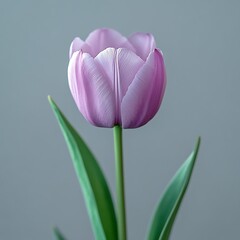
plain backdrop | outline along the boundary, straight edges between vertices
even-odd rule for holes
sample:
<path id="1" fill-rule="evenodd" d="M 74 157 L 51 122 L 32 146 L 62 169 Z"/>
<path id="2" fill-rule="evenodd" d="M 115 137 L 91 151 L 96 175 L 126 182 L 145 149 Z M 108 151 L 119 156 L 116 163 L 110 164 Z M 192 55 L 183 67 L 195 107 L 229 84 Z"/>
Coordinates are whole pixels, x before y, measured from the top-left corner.
<path id="1" fill-rule="evenodd" d="M 12 1 L 1 0 L 0 5 L 0 240 L 53 240 L 52 227 L 57 225 L 69 240 L 92 240 L 93 236 L 84 201 L 66 146 L 56 121 L 47 101 L 47 94 L 51 95 L 68 118 L 85 139 L 97 157 L 104 171 L 115 199 L 115 179 L 112 129 L 97 128 L 90 125 L 78 111 L 69 91 L 67 80 L 68 52 L 71 40 L 78 35 L 84 40 L 92 30 L 101 27 L 108 27 L 116 29 L 126 36 L 136 31 L 150 32 L 155 36 L 157 45 L 164 53 L 168 79 L 165 97 L 160 110 L 154 119 L 142 128 L 124 131 L 125 179 L 129 240 L 144 239 L 154 209 L 165 187 L 176 171 L 193 149 L 197 136 L 202 135 L 202 144 L 199 157 L 186 195 L 174 226 L 171 239 L 176 240 L 214 240 L 239 239 L 240 211 L 240 156 L 239 152 L 240 116 L 240 1 L 236 0 L 170 0 L 166 1 L 154 0 L 143 1 L 137 0 L 82 0 L 74 1 L 46 0 L 36 1 L 32 0 Z"/>

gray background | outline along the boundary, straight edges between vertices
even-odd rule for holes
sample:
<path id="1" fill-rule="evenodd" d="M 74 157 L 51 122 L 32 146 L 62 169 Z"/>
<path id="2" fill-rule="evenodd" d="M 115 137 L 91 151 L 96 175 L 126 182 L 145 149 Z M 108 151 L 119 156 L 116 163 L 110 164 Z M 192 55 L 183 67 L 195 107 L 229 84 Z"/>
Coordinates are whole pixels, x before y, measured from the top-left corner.
<path id="1" fill-rule="evenodd" d="M 77 110 L 69 91 L 67 80 L 68 50 L 73 37 L 79 36 L 85 39 L 92 30 L 99 27 L 112 27 L 127 35 L 135 31 L 152 32 L 156 39 L 158 47 L 164 52 L 168 79 L 165 97 L 159 113 L 149 124 L 136 130 L 124 131 L 126 191 L 129 239 L 143 239 L 154 208 L 166 185 L 175 172 L 191 151 L 197 136 L 201 135 L 203 140 L 200 153 L 190 186 L 179 213 L 172 235 L 172 239 L 181 240 L 216 240 L 239 239 L 240 209 L 240 159 L 239 155 L 240 113 L 240 82 L 240 1 L 206 0 L 200 1 L 192 0 L 146 1 L 132 0 L 118 1 L 112 0 L 64 1 L 50 0 L 34 1 L 30 0 L 14 1 L 1 1 L 0 6 L 0 82 L 0 231 L 0 240 L 31 240 L 54 239 L 51 228 L 57 224 L 69 240 L 86 239 L 93 239 L 90 225 L 82 196 L 63 137 L 47 101 L 47 95 L 51 94 L 65 114 L 86 140 L 97 156 L 115 195 L 113 146 L 111 129 L 96 128 L 87 123 Z"/>

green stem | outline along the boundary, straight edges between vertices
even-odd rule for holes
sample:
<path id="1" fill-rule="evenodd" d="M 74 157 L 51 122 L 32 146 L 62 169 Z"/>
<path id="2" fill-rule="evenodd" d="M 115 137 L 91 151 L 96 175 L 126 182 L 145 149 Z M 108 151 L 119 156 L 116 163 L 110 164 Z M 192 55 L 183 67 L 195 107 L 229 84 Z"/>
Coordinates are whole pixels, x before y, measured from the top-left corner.
<path id="1" fill-rule="evenodd" d="M 124 181 L 124 177 L 123 156 L 122 135 L 122 128 L 118 125 L 114 127 L 114 144 L 115 154 L 116 174 L 116 178 L 117 198 L 117 208 L 118 236 L 118 240 L 127 240 L 126 221 L 125 200 Z"/>

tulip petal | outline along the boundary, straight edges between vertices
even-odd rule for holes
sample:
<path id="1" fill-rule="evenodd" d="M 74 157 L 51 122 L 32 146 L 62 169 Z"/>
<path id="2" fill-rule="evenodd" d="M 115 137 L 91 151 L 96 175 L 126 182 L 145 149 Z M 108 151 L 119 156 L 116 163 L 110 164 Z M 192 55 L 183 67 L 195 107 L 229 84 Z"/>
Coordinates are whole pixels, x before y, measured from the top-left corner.
<path id="1" fill-rule="evenodd" d="M 74 52 L 72 57 L 70 60 L 68 68 L 68 81 L 71 93 L 79 110 L 86 119 L 90 119 L 91 117 L 88 112 L 87 110 L 86 99 L 86 94 L 84 90 L 84 86 L 82 80 L 81 70 L 82 62 L 82 55 L 83 55 L 82 51 L 77 51 L 79 52 Z"/>
<path id="2" fill-rule="evenodd" d="M 150 54 L 145 64 L 141 68 L 136 75 L 133 81 L 129 87 L 126 94 L 123 98 L 121 108 L 122 124 L 123 128 L 134 128 L 139 127 L 145 124 L 154 117 L 160 106 L 163 96 L 165 88 L 166 82 L 166 77 L 164 63 L 162 55 L 158 50 L 156 50 Z"/>
<path id="3" fill-rule="evenodd" d="M 138 56 L 133 52 L 127 49 L 123 48 L 117 50 L 118 71 L 118 72 L 120 88 L 120 94 L 119 99 L 121 103 L 124 96 L 125 96 L 129 86 L 130 86 L 140 68 L 144 65 L 144 61 Z"/>
<path id="4" fill-rule="evenodd" d="M 70 46 L 69 53 L 69 59 L 71 58 L 74 52 L 82 50 L 84 52 L 92 53 L 91 52 L 91 48 L 88 44 L 83 41 L 78 37 L 75 37 Z"/>
<path id="5" fill-rule="evenodd" d="M 97 55 L 95 59 L 101 67 L 103 71 L 107 76 L 105 79 L 107 79 L 112 91 L 115 95 L 115 114 L 116 112 L 115 121 L 116 123 L 121 124 L 121 103 L 123 98 L 126 93 L 129 86 L 132 82 L 135 76 L 138 71 L 143 65 L 144 61 L 133 52 L 127 49 L 123 48 L 116 49 L 112 48 L 108 48 Z"/>
<path id="6" fill-rule="evenodd" d="M 86 42 L 92 49 L 92 55 L 93 57 L 97 56 L 97 54 L 107 48 L 117 48 L 124 47 L 131 50 L 135 50 L 134 49 L 131 43 L 129 43 L 128 39 L 115 30 L 106 28 L 100 28 L 102 29 L 98 29 L 89 34 L 89 35 L 86 40 Z"/>
<path id="7" fill-rule="evenodd" d="M 68 81 L 70 90 L 73 97 L 79 109 L 82 113 L 84 115 L 86 114 L 85 111 L 83 94 L 79 94 L 79 89 L 81 89 L 81 83 L 77 78 L 77 72 L 76 74 L 77 69 L 76 67 L 77 63 L 79 64 L 81 58 L 80 57 L 82 54 L 82 52 L 77 51 L 79 52 L 74 52 L 69 62 L 68 69 Z"/>
<path id="8" fill-rule="evenodd" d="M 119 101 L 121 102 L 123 97 L 126 93 L 129 86 L 132 82 L 136 74 L 145 62 L 133 52 L 127 49 L 123 48 L 116 49 L 112 48 L 107 48 L 107 49 L 98 54 L 95 59 L 101 66 L 103 70 L 108 77 L 109 84 L 114 92 L 116 84 L 119 88 L 118 93 Z"/>
<path id="9" fill-rule="evenodd" d="M 116 49 L 112 48 L 107 48 L 98 54 L 95 58 L 95 60 L 101 68 L 102 69 L 102 73 L 106 75 L 106 79 L 112 90 L 113 92 L 114 90 L 114 72 L 116 53 Z"/>
<path id="10" fill-rule="evenodd" d="M 146 60 L 150 52 L 152 52 L 156 47 L 155 39 L 154 38 L 152 34 L 146 33 L 133 33 L 128 39 L 135 49 L 137 55 L 139 56 L 144 60 Z"/>
<path id="11" fill-rule="evenodd" d="M 102 72 L 99 66 L 91 56 L 87 53 L 83 53 L 79 52 L 77 57 L 73 56 L 70 61 L 68 75 L 70 88 L 76 103 L 79 109 L 85 118 L 91 123 L 96 126 L 103 127 L 113 127 L 115 119 L 114 96 L 109 85 L 105 75 Z"/>

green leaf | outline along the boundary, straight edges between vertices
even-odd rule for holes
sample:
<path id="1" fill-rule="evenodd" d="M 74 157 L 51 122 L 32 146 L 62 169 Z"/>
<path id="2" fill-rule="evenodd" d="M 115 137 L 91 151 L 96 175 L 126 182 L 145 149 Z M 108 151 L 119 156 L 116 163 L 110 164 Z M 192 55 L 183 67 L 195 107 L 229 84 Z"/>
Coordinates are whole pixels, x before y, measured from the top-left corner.
<path id="1" fill-rule="evenodd" d="M 56 240 L 66 240 L 66 239 L 62 234 L 58 228 L 54 228 L 53 230 L 56 238 Z"/>
<path id="2" fill-rule="evenodd" d="M 148 236 L 147 240 L 168 240 L 170 235 L 173 224 L 185 193 L 188 186 L 197 156 L 200 144 L 200 138 L 199 136 L 195 149 L 184 163 L 177 172 L 166 189 L 164 194 L 161 199 L 154 216 L 152 222 Z"/>
<path id="3" fill-rule="evenodd" d="M 107 183 L 98 163 L 90 150 L 86 144 L 74 128 L 73 128 L 51 97 L 48 97 L 49 102 L 54 112 L 59 124 L 67 144 L 73 163 L 75 170 L 81 186 L 85 201 L 92 226 L 95 237 L 95 239 L 100 240 L 118 240 L 117 227 L 117 222 L 112 199 Z"/>

